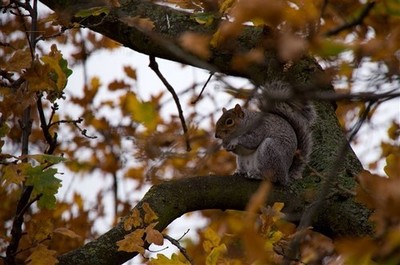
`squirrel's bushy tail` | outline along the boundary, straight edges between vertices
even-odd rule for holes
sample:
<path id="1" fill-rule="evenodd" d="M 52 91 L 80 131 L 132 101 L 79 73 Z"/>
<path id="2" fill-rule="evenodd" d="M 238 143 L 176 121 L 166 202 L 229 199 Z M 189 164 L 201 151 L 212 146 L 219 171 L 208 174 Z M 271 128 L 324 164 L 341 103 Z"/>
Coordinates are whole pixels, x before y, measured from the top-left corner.
<path id="1" fill-rule="evenodd" d="M 296 98 L 293 88 L 289 83 L 283 81 L 277 80 L 264 85 L 261 92 L 261 97 L 259 97 L 259 106 L 261 111 L 267 113 L 272 113 L 280 116 L 290 123 L 296 133 L 297 139 L 297 150 L 291 166 L 289 170 L 289 178 L 294 179 L 301 178 L 305 166 L 309 159 L 312 150 L 312 143 L 311 126 L 316 116 L 313 104 L 309 101 Z"/>

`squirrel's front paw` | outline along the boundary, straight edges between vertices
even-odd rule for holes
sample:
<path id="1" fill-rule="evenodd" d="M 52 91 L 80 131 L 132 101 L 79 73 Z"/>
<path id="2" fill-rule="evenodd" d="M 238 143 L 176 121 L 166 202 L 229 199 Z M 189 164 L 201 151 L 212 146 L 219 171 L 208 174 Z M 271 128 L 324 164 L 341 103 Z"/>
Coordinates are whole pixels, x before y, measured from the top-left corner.
<path id="1" fill-rule="evenodd" d="M 238 144 L 238 139 L 236 138 L 228 142 L 223 145 L 226 150 L 229 151 L 233 151 L 237 148 Z"/>

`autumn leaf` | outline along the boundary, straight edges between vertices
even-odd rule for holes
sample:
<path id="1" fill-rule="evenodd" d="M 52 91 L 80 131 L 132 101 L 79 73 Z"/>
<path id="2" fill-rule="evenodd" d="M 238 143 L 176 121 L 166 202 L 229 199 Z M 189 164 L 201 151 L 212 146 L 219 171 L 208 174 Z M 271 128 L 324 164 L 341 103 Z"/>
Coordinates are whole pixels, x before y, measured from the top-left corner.
<path id="1" fill-rule="evenodd" d="M 81 238 L 81 236 L 80 236 L 73 231 L 64 227 L 59 227 L 61 228 L 57 228 L 52 232 L 55 233 L 60 234 L 66 236 L 70 238 Z"/>
<path id="2" fill-rule="evenodd" d="M 143 124 L 149 131 L 154 131 L 158 125 L 159 119 L 159 115 L 157 111 L 156 106 L 153 102 L 148 101 L 144 102 L 138 99 L 137 95 L 132 92 L 128 92 L 128 93 L 120 98 L 124 101 L 123 108 L 129 113 L 131 114 L 133 120 Z"/>
<path id="3" fill-rule="evenodd" d="M 55 257 L 57 253 L 57 252 L 53 250 L 49 250 L 46 245 L 40 244 L 38 246 L 34 248 L 31 254 L 26 261 L 28 265 L 53 265 L 58 263 L 58 261 Z"/>
<path id="4" fill-rule="evenodd" d="M 221 240 L 220 236 L 212 229 L 211 228 L 207 228 L 203 233 L 204 238 L 203 245 L 204 250 L 208 253 L 209 253 L 213 250 L 212 249 L 218 246 Z"/>
<path id="5" fill-rule="evenodd" d="M 140 30 L 147 31 L 151 31 L 155 26 L 153 21 L 152 21 L 148 18 L 141 18 L 138 16 L 133 17 L 127 16 L 128 17 L 124 17 L 120 18 L 120 21 L 131 27 L 134 27 Z"/>
<path id="6" fill-rule="evenodd" d="M 139 210 L 136 208 L 134 208 L 132 212 L 124 221 L 124 227 L 125 231 L 129 231 L 133 228 L 136 228 L 142 225 L 143 221 L 140 214 Z"/>
<path id="7" fill-rule="evenodd" d="M 57 47 L 54 43 L 51 47 L 51 50 L 49 54 L 41 57 L 41 61 L 50 66 L 50 77 L 56 84 L 56 89 L 58 89 L 54 92 L 61 92 L 65 87 L 67 83 L 67 78 L 72 74 L 72 70 L 68 68 L 67 64 L 67 60 L 63 59 L 61 52 L 57 49 Z"/>
<path id="8" fill-rule="evenodd" d="M 123 81 L 118 81 L 116 80 L 112 82 L 108 85 L 109 90 L 114 91 L 121 89 L 129 89 L 130 87 L 131 86 Z"/>
<path id="9" fill-rule="evenodd" d="M 129 77 L 134 80 L 137 80 L 136 70 L 129 66 L 124 66 L 124 71 L 128 77 Z"/>
<path id="10" fill-rule="evenodd" d="M 153 223 L 149 225 L 145 228 L 146 236 L 145 240 L 149 243 L 153 243 L 160 246 L 163 245 L 164 238 L 162 234 L 162 233 L 155 229 L 154 228 L 157 224 L 158 223 Z"/>
<path id="11" fill-rule="evenodd" d="M 2 172 L 3 173 L 2 180 L 5 180 L 5 185 L 10 185 L 11 183 L 19 185 L 20 184 L 25 180 L 25 176 L 23 173 L 23 167 L 25 167 L 25 164 L 23 163 L 17 164 L 11 163 L 13 164 L 9 164 L 3 167 Z"/>
<path id="12" fill-rule="evenodd" d="M 157 254 L 157 257 L 150 260 L 149 265 L 190 265 L 191 263 L 185 259 L 181 258 L 180 256 L 174 253 L 171 256 L 171 258 L 167 258 L 165 255 L 161 254 Z"/>
<path id="13" fill-rule="evenodd" d="M 155 212 L 151 209 L 150 205 L 146 202 L 143 205 L 143 210 L 145 211 L 144 222 L 145 224 L 149 224 L 158 219 L 158 217 Z"/>
<path id="14" fill-rule="evenodd" d="M 202 34 L 194 33 L 190 32 L 186 32 L 181 35 L 179 39 L 181 44 L 183 48 L 198 56 L 203 59 L 208 59 L 211 55 L 210 48 L 209 50 L 210 37 L 206 35 Z"/>
<path id="15" fill-rule="evenodd" d="M 221 264 L 218 262 L 220 257 L 225 253 L 227 252 L 227 248 L 225 244 L 221 244 L 213 248 L 206 258 L 206 265 L 214 265 Z"/>
<path id="16" fill-rule="evenodd" d="M 30 67 L 32 60 L 31 54 L 29 49 L 17 49 L 8 61 L 6 65 L 6 70 L 10 71 L 19 72 L 23 69 Z"/>
<path id="17" fill-rule="evenodd" d="M 146 250 L 142 247 L 144 246 L 144 242 L 142 238 L 146 230 L 142 229 L 138 229 L 130 233 L 124 237 L 124 239 L 117 242 L 118 247 L 118 251 L 134 252 L 138 252 L 143 255 L 145 251 Z"/>
<path id="18" fill-rule="evenodd" d="M 389 178 L 394 179 L 400 180 L 400 152 L 396 152 L 398 153 L 391 153 L 386 159 L 386 165 L 384 168 L 385 173 L 387 174 Z"/>

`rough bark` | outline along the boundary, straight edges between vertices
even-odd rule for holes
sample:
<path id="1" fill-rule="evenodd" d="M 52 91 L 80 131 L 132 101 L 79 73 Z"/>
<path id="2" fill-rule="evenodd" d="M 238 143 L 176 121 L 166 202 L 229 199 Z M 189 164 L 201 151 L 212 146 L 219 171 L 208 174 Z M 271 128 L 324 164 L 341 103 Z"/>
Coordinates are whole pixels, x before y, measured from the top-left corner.
<path id="1" fill-rule="evenodd" d="M 230 62 L 236 51 L 246 52 L 260 44 L 260 40 L 268 40 L 266 33 L 254 28 L 246 28 L 240 38 L 236 41 L 234 50 L 226 48 L 214 49 L 211 57 L 205 62 L 185 52 L 179 47 L 177 39 L 182 32 L 188 31 L 212 34 L 215 30 L 215 26 L 206 27 L 198 24 L 187 13 L 156 5 L 149 1 L 133 0 L 131 1 L 122 1 L 122 7 L 113 9 L 108 16 L 83 19 L 80 23 L 121 43 L 125 46 L 142 53 L 192 65 L 198 67 L 231 75 L 239 75 L 251 78 L 257 82 L 265 82 L 280 75 L 283 71 L 281 62 L 275 57 L 272 49 L 266 53 L 267 59 L 265 64 L 254 66 L 246 72 L 239 72 L 232 68 Z M 337 148 L 347 142 L 336 119 L 334 105 L 330 102 L 321 102 L 315 101 L 318 118 L 313 128 L 314 148 L 310 165 L 319 174 L 307 171 L 304 178 L 285 188 L 274 187 L 269 196 L 268 203 L 278 201 L 286 203 L 284 210 L 293 219 L 298 220 L 306 208 L 315 201 L 321 191 L 324 176 L 329 175 L 339 156 L 340 166 L 331 180 L 332 184 L 328 191 L 330 195 L 317 210 L 312 217 L 312 224 L 315 230 L 332 237 L 370 234 L 372 229 L 368 219 L 370 211 L 356 202 L 353 196 L 346 194 L 345 189 L 353 190 L 357 184 L 355 177 L 363 168 L 350 147 L 347 153 L 339 153 Z M 258 187 L 259 182 L 233 177 L 206 176 L 170 181 L 153 187 L 136 207 L 140 209 L 144 202 L 148 202 L 160 218 L 156 228 L 161 231 L 182 214 L 193 211 L 207 209 L 228 209 L 243 210 L 249 198 Z M 116 242 L 127 234 L 120 223 L 106 234 L 78 249 L 60 256 L 60 264 L 120 264 L 138 253 L 117 252 Z M 286 74 L 297 84 L 317 87 L 321 90 L 332 90 L 331 86 L 324 79 L 322 70 L 312 58 L 303 58 L 292 65 Z M 119 19 L 126 16 L 148 18 L 154 22 L 155 26 L 151 33 L 147 33 L 134 27 L 129 27 Z M 62 1 L 48 0 L 40 0 L 54 10 L 73 10 L 79 0 Z"/>
<path id="2" fill-rule="evenodd" d="M 194 211 L 207 209 L 236 210 L 244 210 L 251 196 L 259 186 L 260 182 L 235 176 L 200 176 L 191 178 L 170 181 L 152 187 L 144 197 L 135 207 L 142 212 L 142 205 L 147 201 L 159 218 L 156 228 L 161 231 L 177 218 L 186 213 Z M 367 215 L 363 207 L 354 202 L 351 198 L 339 194 L 326 200 L 323 207 L 317 212 L 313 222 L 314 230 L 330 235 L 337 235 L 357 236 L 369 233 L 371 228 L 363 217 Z M 60 265 L 79 264 L 120 264 L 134 257 L 137 253 L 118 252 L 116 242 L 123 239 L 128 232 L 124 230 L 122 223 L 118 225 L 94 241 L 78 249 L 74 250 L 59 257 Z M 268 197 L 268 204 L 278 201 L 285 204 L 284 212 L 293 217 L 300 216 L 305 208 L 310 202 L 309 194 L 317 190 L 300 191 L 297 184 L 286 187 L 274 187 Z M 307 179 L 299 180 L 300 185 L 306 185 Z"/>

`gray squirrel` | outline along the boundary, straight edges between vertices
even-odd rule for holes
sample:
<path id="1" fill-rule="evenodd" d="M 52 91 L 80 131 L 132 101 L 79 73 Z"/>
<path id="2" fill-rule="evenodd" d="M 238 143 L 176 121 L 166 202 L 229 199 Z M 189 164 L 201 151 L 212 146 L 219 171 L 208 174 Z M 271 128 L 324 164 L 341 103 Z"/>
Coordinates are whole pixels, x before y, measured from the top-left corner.
<path id="1" fill-rule="evenodd" d="M 237 157 L 237 173 L 249 178 L 260 179 L 265 179 L 285 185 L 291 180 L 300 178 L 311 153 L 312 141 L 310 128 L 315 118 L 315 111 L 311 102 L 290 99 L 286 101 L 278 101 L 273 98 L 289 98 L 293 90 L 290 84 L 282 81 L 274 81 L 265 85 L 261 94 L 258 98 L 259 107 L 261 112 L 244 109 L 238 104 L 233 108 L 228 110 L 223 108 L 223 113 L 216 124 L 215 137 L 222 139 L 222 146 L 228 151 L 235 153 Z"/>

